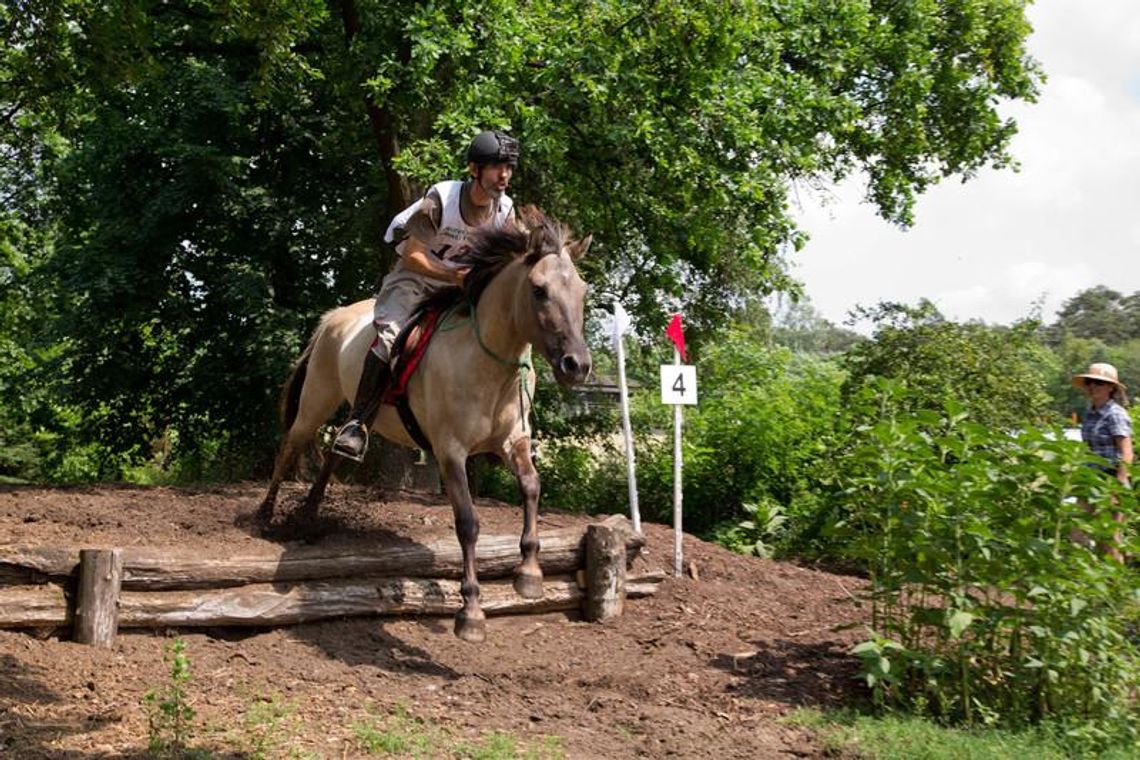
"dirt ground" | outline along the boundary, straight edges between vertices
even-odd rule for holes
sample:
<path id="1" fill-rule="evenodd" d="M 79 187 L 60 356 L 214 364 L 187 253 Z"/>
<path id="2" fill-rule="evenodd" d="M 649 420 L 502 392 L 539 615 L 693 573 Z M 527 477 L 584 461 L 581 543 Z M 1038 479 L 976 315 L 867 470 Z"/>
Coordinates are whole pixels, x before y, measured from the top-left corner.
<path id="1" fill-rule="evenodd" d="M 506 735 L 521 753 L 574 758 L 671 757 L 753 758 L 821 755 L 823 745 L 807 730 L 780 719 L 798 706 L 827 706 L 862 699 L 847 650 L 859 635 L 864 613 L 856 601 L 864 582 L 784 563 L 741 557 L 686 535 L 683 549 L 697 576 L 663 581 L 654 596 L 627 601 L 624 616 L 606 624 L 588 624 L 566 614 L 490 617 L 484 644 L 465 644 L 452 635 L 450 618 L 355 618 L 267 630 L 227 628 L 121 632 L 111 652 L 74 644 L 52 632 L 0 631 L 0 758 L 148 757 L 147 692 L 171 682 L 163 651 L 176 635 L 186 642 L 193 677 L 186 689 L 195 714 L 191 745 L 219 757 L 365 757 L 370 729 L 435 735 L 434 742 L 404 749 L 407 754 L 463 755 Z M 254 511 L 263 485 L 248 483 L 205 489 L 114 487 L 0 487 L 0 543 L 69 546 L 89 545 L 209 547 L 239 550 L 261 540 L 234 521 Z M 323 541 L 350 545 L 391 533 L 420 541 L 452 534 L 450 507 L 443 501 L 334 485 L 325 509 L 338 530 Z M 640 569 L 671 570 L 673 535 L 670 527 L 646 524 L 647 546 L 637 563 Z M 482 534 L 519 534 L 522 520 L 518 507 L 479 500 Z M 541 516 L 540 531 L 589 522 L 586 516 L 548 511 Z M 283 490 L 283 509 L 295 504 L 303 486 L 291 483 Z"/>

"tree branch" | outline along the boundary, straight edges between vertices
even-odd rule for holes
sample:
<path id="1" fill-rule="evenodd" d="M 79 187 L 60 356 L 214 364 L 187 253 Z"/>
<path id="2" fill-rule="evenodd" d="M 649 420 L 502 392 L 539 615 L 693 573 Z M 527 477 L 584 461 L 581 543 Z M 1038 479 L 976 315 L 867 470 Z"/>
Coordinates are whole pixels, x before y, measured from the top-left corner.
<path id="1" fill-rule="evenodd" d="M 411 202 L 410 189 L 407 182 L 394 168 L 394 160 L 399 151 L 399 144 L 394 129 L 392 115 L 389 109 L 379 107 L 370 95 L 365 95 L 366 108 L 370 124 L 387 182 L 387 212 L 389 218 L 393 217 Z M 341 0 L 340 5 L 345 31 L 345 39 L 346 47 L 350 48 L 359 31 L 359 12 L 354 0 Z"/>

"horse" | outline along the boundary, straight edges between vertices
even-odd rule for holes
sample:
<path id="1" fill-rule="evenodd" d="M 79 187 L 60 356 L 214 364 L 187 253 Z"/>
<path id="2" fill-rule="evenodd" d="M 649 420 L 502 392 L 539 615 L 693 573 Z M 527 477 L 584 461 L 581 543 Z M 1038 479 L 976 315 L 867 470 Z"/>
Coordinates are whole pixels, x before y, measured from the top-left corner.
<path id="1" fill-rule="evenodd" d="M 515 569 L 514 588 L 524 598 L 543 597 L 537 522 L 540 480 L 533 463 L 528 419 L 536 374 L 528 360 L 533 346 L 552 367 L 555 378 L 563 387 L 584 383 L 591 369 L 591 356 L 584 337 L 585 284 L 574 265 L 589 249 L 593 236 L 575 240 L 567 227 L 532 206 L 520 211 L 520 225 L 475 232 L 464 262 L 471 266 L 462 288 L 446 288 L 431 299 L 437 304 L 452 303 L 456 311 L 433 337 L 407 387 L 409 405 L 438 461 L 463 556 L 462 607 L 455 617 L 454 633 L 464 641 L 477 642 L 485 638 L 485 614 L 481 608 L 475 554 L 479 525 L 466 474 L 466 461 L 472 454 L 491 453 L 502 459 L 516 477 L 523 500 L 522 562 Z M 371 324 L 373 299 L 325 312 L 281 393 L 285 433 L 276 457 L 272 479 L 255 518 L 264 527 L 271 521 L 280 481 L 335 408 L 354 397 L 363 362 L 375 334 Z M 313 524 L 337 455 L 329 453 L 298 515 L 303 524 Z M 393 406 L 384 405 L 371 428 L 399 445 L 416 446 Z"/>

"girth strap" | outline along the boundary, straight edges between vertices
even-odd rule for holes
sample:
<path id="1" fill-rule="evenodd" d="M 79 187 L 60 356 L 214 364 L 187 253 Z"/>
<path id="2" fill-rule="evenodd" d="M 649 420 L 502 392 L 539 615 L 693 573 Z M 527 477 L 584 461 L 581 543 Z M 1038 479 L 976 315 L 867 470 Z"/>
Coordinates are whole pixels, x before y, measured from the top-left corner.
<path id="1" fill-rule="evenodd" d="M 422 430 L 411 408 L 408 400 L 408 396 L 405 394 L 398 397 L 395 401 L 395 407 L 408 433 L 420 448 L 427 452 L 432 452 L 432 447 Z"/>

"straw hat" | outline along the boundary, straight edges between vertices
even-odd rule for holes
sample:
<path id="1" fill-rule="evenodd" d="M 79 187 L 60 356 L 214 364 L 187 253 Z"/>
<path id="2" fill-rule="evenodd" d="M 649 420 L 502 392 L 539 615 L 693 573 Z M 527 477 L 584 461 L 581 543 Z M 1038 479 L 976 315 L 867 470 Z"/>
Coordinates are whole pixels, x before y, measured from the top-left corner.
<path id="1" fill-rule="evenodd" d="M 1086 373 L 1075 375 L 1071 381 L 1073 387 L 1082 388 L 1086 379 L 1106 381 L 1115 385 L 1120 389 L 1126 391 L 1126 387 L 1119 381 L 1117 370 L 1112 364 L 1101 362 L 1090 364 Z"/>

